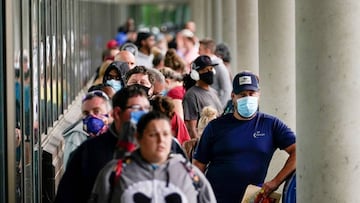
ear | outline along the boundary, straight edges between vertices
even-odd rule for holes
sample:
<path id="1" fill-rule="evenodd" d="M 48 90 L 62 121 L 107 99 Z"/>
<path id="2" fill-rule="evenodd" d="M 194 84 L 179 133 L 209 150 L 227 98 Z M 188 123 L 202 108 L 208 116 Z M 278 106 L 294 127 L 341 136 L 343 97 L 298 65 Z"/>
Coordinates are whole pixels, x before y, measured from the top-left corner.
<path id="1" fill-rule="evenodd" d="M 234 92 L 231 92 L 231 98 L 232 100 L 236 97 L 235 96 Z"/>
<path id="2" fill-rule="evenodd" d="M 154 85 L 152 85 L 147 94 L 153 96 L 154 90 Z"/>
<path id="3" fill-rule="evenodd" d="M 171 82 L 171 80 L 167 78 L 166 80 L 165 78 L 166 85 L 169 86 Z"/>
<path id="4" fill-rule="evenodd" d="M 114 118 L 114 120 L 119 120 L 121 112 L 122 112 L 121 108 L 118 106 L 117 106 L 114 108 L 113 109 L 111 113 L 112 118 Z"/>

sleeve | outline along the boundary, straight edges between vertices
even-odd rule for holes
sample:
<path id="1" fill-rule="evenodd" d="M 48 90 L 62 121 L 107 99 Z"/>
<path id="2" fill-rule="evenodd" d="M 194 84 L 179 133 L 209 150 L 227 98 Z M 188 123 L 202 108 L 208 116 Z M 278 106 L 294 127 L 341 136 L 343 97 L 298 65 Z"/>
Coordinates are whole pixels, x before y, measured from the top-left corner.
<path id="1" fill-rule="evenodd" d="M 176 120 L 177 130 L 176 134 L 176 138 L 177 138 L 180 144 L 183 144 L 185 141 L 190 140 L 190 136 L 187 129 L 185 124 L 183 120 L 175 113 L 174 116 Z"/>
<path id="2" fill-rule="evenodd" d="M 276 118 L 274 124 L 274 141 L 277 147 L 281 149 L 282 150 L 295 143 L 296 141 L 296 137 L 294 132 L 284 123 L 280 120 Z"/>
<path id="3" fill-rule="evenodd" d="M 210 162 L 212 158 L 211 155 L 212 144 L 211 143 L 211 137 L 213 133 L 212 128 L 212 122 L 210 122 L 206 127 L 203 132 L 202 136 L 201 136 L 197 146 L 195 150 L 193 158 L 200 162 L 204 164 L 206 164 Z"/>
<path id="4" fill-rule="evenodd" d="M 229 74 L 227 70 L 227 69 L 223 63 L 219 64 L 218 72 L 215 74 L 219 74 L 218 79 L 219 79 L 218 84 L 219 82 L 219 88 L 220 90 L 218 94 L 222 107 L 226 107 L 225 106 L 230 98 L 231 100 L 231 96 L 232 86 L 231 82 L 229 79 Z"/>
<path id="5" fill-rule="evenodd" d="M 199 111 L 196 104 L 196 96 L 192 94 L 186 94 L 183 101 L 184 119 L 184 120 L 188 121 L 189 120 L 198 120 Z"/>
<path id="6" fill-rule="evenodd" d="M 178 99 L 182 100 L 184 97 L 184 89 L 182 88 L 172 88 L 172 90 L 171 88 L 167 94 L 167 96 L 168 96 L 173 99 Z"/>
<path id="7" fill-rule="evenodd" d="M 196 167 L 193 167 L 193 168 L 195 172 L 199 177 L 200 181 L 201 184 L 200 184 L 198 200 L 198 203 L 215 203 L 217 202 L 212 188 L 209 182 L 202 172 Z"/>
<path id="8" fill-rule="evenodd" d="M 82 166 L 82 148 L 79 148 L 72 153 L 68 162 L 66 170 L 60 181 L 54 203 L 61 203 L 82 202 L 83 195 L 83 191 L 82 189 L 84 188 L 83 183 L 85 182 L 82 178 L 82 170 L 81 172 Z"/>
<path id="9" fill-rule="evenodd" d="M 110 175 L 111 177 L 112 170 L 114 166 L 117 162 L 117 160 L 112 160 L 100 171 L 97 177 L 89 199 L 88 203 L 96 203 L 109 202 L 109 198 L 111 194 Z"/>

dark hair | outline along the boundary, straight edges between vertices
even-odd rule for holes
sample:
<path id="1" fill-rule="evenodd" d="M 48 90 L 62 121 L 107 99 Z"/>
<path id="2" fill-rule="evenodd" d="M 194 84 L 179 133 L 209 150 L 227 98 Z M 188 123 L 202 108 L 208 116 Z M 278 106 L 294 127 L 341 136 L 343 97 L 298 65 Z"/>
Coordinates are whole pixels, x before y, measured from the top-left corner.
<path id="1" fill-rule="evenodd" d="M 196 84 L 196 81 L 191 78 L 190 74 L 185 74 L 183 78 L 183 85 L 186 91 L 192 87 Z"/>
<path id="2" fill-rule="evenodd" d="M 154 57 L 152 61 L 152 63 L 154 67 L 160 64 L 162 60 L 163 62 L 164 58 L 164 57 L 162 53 L 156 53 L 155 52 Z"/>
<path id="3" fill-rule="evenodd" d="M 224 62 L 231 62 L 231 56 L 230 51 L 228 47 L 225 43 L 221 43 L 217 45 L 215 51 L 215 55 L 216 55 L 221 58 Z"/>
<path id="4" fill-rule="evenodd" d="M 107 87 L 112 87 L 108 84 L 102 83 L 100 84 L 96 84 L 91 86 L 88 90 L 88 92 L 94 91 L 97 90 L 103 91 L 103 88 L 109 86 Z"/>
<path id="5" fill-rule="evenodd" d="M 138 138 L 141 139 L 143 135 L 144 131 L 146 127 L 151 121 L 160 119 L 165 120 L 170 123 L 169 118 L 164 114 L 158 111 L 150 111 L 141 117 L 137 125 Z"/>
<path id="6" fill-rule="evenodd" d="M 125 83 L 127 83 L 129 79 L 132 76 L 130 75 L 141 73 L 145 75 L 148 75 L 150 83 L 153 85 L 154 85 L 155 81 L 155 76 L 144 66 L 135 66 L 135 67 L 127 72 L 126 71 L 125 78 Z"/>
<path id="7" fill-rule="evenodd" d="M 120 90 L 116 92 L 112 99 L 112 104 L 113 108 L 118 107 L 120 107 L 123 111 L 126 107 L 129 99 L 130 98 L 137 96 L 142 96 L 147 98 L 147 94 L 143 89 L 136 86 L 127 86 L 129 87 L 125 87 Z"/>
<path id="8" fill-rule="evenodd" d="M 175 106 L 171 98 L 166 96 L 162 96 L 158 95 L 160 96 L 155 96 L 150 102 L 153 109 L 153 110 L 161 112 L 165 114 L 170 119 L 172 118 L 175 113 L 174 108 L 175 110 Z"/>

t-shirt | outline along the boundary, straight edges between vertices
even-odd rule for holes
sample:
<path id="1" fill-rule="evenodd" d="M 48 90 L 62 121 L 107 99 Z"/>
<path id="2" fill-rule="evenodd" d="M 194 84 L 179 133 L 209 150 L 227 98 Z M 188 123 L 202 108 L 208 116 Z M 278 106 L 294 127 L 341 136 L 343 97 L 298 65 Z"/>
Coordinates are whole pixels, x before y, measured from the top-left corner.
<path id="1" fill-rule="evenodd" d="M 221 104 L 218 98 L 216 91 L 210 87 L 210 89 L 206 90 L 197 86 L 192 86 L 186 93 L 183 100 L 184 118 L 184 120 L 198 120 L 200 116 L 200 114 L 202 110 L 205 106 L 211 106 L 217 110 L 219 115 L 222 113 L 223 109 Z"/>
<path id="2" fill-rule="evenodd" d="M 154 54 L 146 55 L 139 51 L 136 57 L 135 56 L 136 60 L 136 64 L 139 66 L 145 66 L 147 68 L 152 68 L 153 66 L 152 61 L 154 56 L 152 55 Z"/>
<path id="3" fill-rule="evenodd" d="M 185 92 L 185 88 L 182 86 L 179 86 L 175 87 L 169 90 L 166 96 L 167 96 L 173 99 L 178 99 L 182 100 L 184 98 Z"/>
<path id="4" fill-rule="evenodd" d="M 213 88 L 217 91 L 217 94 L 222 105 L 222 107 L 225 107 L 227 103 L 231 98 L 232 87 L 232 83 L 229 79 L 229 73 L 226 67 L 221 59 L 215 56 L 211 58 L 211 59 L 213 63 L 217 64 L 219 65 L 214 66 L 216 73 L 214 76 L 214 81 L 212 85 L 210 86 Z"/>
<path id="5" fill-rule="evenodd" d="M 185 124 L 183 120 L 175 113 L 172 118 L 171 120 L 171 124 L 172 130 L 173 130 L 175 135 L 174 135 L 177 139 L 180 144 L 182 145 L 185 141 L 190 140 L 190 136 L 188 132 Z"/>
<path id="6" fill-rule="evenodd" d="M 295 133 L 281 121 L 275 117 L 267 114 L 259 113 L 253 119 L 245 121 L 236 119 L 232 114 L 227 114 L 210 122 L 204 131 L 194 154 L 194 158 L 204 164 L 209 163 L 206 175 L 214 190 L 218 203 L 225 203 L 240 202 L 248 184 L 252 184 L 257 185 L 263 183 L 266 176 L 268 167 L 274 152 L 278 148 L 283 149 L 295 143 Z"/>

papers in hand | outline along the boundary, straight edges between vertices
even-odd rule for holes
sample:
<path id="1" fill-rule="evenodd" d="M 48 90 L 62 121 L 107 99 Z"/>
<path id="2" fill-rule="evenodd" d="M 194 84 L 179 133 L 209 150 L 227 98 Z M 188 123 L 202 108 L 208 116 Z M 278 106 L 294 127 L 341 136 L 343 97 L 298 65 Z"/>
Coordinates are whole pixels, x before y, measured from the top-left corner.
<path id="1" fill-rule="evenodd" d="M 245 193 L 241 202 L 242 203 L 279 203 L 281 196 L 281 194 L 276 192 L 271 193 L 267 198 L 264 198 L 260 192 L 262 188 L 254 185 L 248 185 L 246 189 Z"/>

